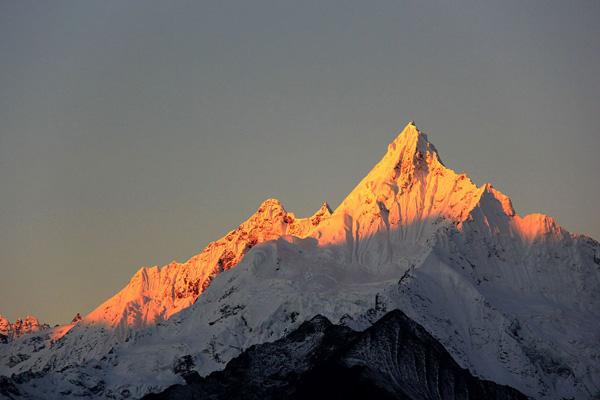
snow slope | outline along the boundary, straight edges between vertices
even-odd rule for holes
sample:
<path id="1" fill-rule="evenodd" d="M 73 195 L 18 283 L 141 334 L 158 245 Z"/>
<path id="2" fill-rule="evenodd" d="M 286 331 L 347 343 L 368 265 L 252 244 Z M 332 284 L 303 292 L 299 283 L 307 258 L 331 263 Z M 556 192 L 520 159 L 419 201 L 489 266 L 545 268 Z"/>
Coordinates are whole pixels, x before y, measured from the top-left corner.
<path id="1" fill-rule="evenodd" d="M 196 372 L 188 372 L 193 366 L 193 361 L 188 359 L 181 365 L 187 384 L 172 386 L 160 394 L 148 394 L 143 400 L 230 399 L 258 400 L 281 399 L 361 399 L 446 400 L 525 400 L 526 396 L 511 388 L 475 378 L 466 369 L 461 369 L 439 342 L 399 310 L 392 310 L 363 332 L 357 332 L 347 327 L 333 324 L 322 316 L 316 316 L 286 336 L 274 342 L 253 346 L 229 362 L 224 370 L 212 373 L 206 378 L 199 377 Z"/>
<path id="2" fill-rule="evenodd" d="M 250 220 L 185 263 L 140 270 L 122 291 L 92 312 L 60 339 L 44 339 L 45 348 L 33 352 L 31 345 L 18 340 L 0 349 L 0 375 L 13 375 L 20 391 L 39 397 L 95 396 L 119 398 L 138 397 L 182 381 L 177 368 L 181 360 L 193 360 L 194 368 L 202 375 L 225 367 L 226 362 L 253 344 L 278 339 L 317 314 L 355 329 L 365 329 L 387 311 L 399 308 L 439 340 L 458 363 L 479 377 L 514 387 L 532 398 L 557 399 L 568 396 L 583 400 L 600 394 L 600 245 L 588 237 L 570 234 L 549 217 L 538 215 L 517 216 L 509 199 L 489 184 L 478 187 L 466 176 L 445 168 L 434 146 L 411 122 L 388 147 L 388 152 L 330 216 L 326 206 L 310 219 L 297 219 L 274 200 L 267 200 Z M 7 361 L 25 353 L 25 359 L 9 366 Z"/>

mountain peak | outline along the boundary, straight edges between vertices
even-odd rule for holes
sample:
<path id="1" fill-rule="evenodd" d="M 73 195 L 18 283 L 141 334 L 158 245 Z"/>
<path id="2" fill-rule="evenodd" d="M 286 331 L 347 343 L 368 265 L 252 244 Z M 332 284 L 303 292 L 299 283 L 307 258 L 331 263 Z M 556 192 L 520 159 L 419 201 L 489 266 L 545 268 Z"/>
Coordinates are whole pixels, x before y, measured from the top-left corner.
<path id="1" fill-rule="evenodd" d="M 428 140 L 427 135 L 420 131 L 417 127 L 415 123 L 411 120 L 388 146 L 387 156 L 398 161 L 409 161 L 414 163 L 430 153 L 434 154 L 437 159 L 437 151 L 433 145 Z"/>
<path id="2" fill-rule="evenodd" d="M 73 317 L 73 318 L 71 322 L 71 324 L 76 324 L 83 319 L 82 318 L 82 317 L 79 312 Z"/>
<path id="3" fill-rule="evenodd" d="M 332 212 L 332 210 L 327 201 L 323 202 L 319 210 L 314 214 L 331 214 Z"/>
<path id="4" fill-rule="evenodd" d="M 404 128 L 388 146 L 386 154 L 382 158 L 342 203 L 342 209 L 346 208 L 351 209 L 364 202 L 378 201 L 384 199 L 394 198 L 409 190 L 419 180 L 434 171 L 446 170 L 438 156 L 437 150 L 428 140 L 427 135 L 421 132 L 412 120 Z"/>
<path id="5" fill-rule="evenodd" d="M 418 136 L 420 135 L 424 135 L 418 128 L 416 124 L 413 120 L 410 120 L 406 125 L 399 134 L 398 136 L 403 135 L 414 135 Z"/>
<path id="6" fill-rule="evenodd" d="M 411 185 L 415 178 L 424 175 L 439 167 L 443 167 L 438 155 L 437 150 L 433 144 L 428 141 L 427 135 L 419 130 L 412 120 L 404 128 L 388 146 L 386 153 L 379 163 L 375 166 L 365 179 L 388 184 L 393 183 L 398 185 L 403 188 Z"/>
<path id="7" fill-rule="evenodd" d="M 275 198 L 268 198 L 262 202 L 257 211 L 259 213 L 263 212 L 263 211 L 271 209 L 279 209 L 283 210 L 285 209 L 281 201 Z"/>
<path id="8" fill-rule="evenodd" d="M 315 226 L 319 225 L 321 221 L 326 219 L 330 217 L 332 215 L 332 211 L 328 203 L 324 202 L 321 206 L 309 219 L 310 220 L 312 225 Z"/>
<path id="9" fill-rule="evenodd" d="M 410 122 L 406 124 L 404 128 L 399 132 L 396 138 L 393 142 L 399 141 L 398 140 L 403 137 L 406 138 L 415 138 L 421 136 L 426 136 L 424 133 L 419 130 L 415 122 L 414 121 L 410 121 Z"/>

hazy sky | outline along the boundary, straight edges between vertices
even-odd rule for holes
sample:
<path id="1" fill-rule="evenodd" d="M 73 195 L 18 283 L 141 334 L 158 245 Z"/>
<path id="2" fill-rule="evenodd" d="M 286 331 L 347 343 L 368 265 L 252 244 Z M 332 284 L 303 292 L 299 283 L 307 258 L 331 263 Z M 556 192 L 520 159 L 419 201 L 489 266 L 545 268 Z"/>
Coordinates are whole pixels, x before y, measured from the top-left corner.
<path id="1" fill-rule="evenodd" d="M 541 212 L 552 215 L 567 229 L 600 238 L 600 1 L 430 1 L 238 1 L 71 1 L 35 2 L 16 0 L 0 2 L 0 312 L 11 319 L 31 313 L 50 323 L 66 322 L 77 312 L 86 313 L 120 289 L 140 266 L 186 260 L 252 214 L 263 199 L 275 196 L 298 215 L 311 214 L 326 199 L 334 208 L 385 152 L 387 144 L 410 119 L 426 132 L 448 167 L 468 173 L 478 185 L 488 181 L 511 197 L 518 213 Z"/>

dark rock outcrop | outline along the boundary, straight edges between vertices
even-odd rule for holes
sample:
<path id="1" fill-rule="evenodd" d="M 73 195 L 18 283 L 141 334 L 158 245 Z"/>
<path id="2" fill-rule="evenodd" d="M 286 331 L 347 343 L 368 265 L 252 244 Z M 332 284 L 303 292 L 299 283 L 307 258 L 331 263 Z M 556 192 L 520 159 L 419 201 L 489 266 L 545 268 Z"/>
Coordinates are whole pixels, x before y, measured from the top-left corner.
<path id="1" fill-rule="evenodd" d="M 461 368 L 439 342 L 422 327 L 397 309 L 390 312 L 365 331 L 357 332 L 343 326 L 333 324 L 323 316 L 316 316 L 285 337 L 274 342 L 252 346 L 230 362 L 223 371 L 215 372 L 206 377 L 200 377 L 196 372 L 186 372 L 185 377 L 187 384 L 171 386 L 161 393 L 147 395 L 144 399 L 329 399 L 335 398 L 354 399 L 374 398 L 381 399 L 426 400 L 474 399 L 501 400 L 526 399 L 525 395 L 512 388 L 474 377 L 468 370 Z"/>

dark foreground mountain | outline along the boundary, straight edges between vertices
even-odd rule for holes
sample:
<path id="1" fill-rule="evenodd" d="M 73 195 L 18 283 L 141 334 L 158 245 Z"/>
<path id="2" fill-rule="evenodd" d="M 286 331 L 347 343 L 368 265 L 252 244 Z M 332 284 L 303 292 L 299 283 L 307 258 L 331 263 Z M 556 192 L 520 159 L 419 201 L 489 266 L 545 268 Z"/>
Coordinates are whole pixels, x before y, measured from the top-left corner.
<path id="1" fill-rule="evenodd" d="M 182 360 L 180 365 L 181 371 L 188 383 L 184 385 L 175 385 L 158 394 L 146 395 L 145 400 L 182 399 L 329 399 L 335 398 L 354 399 L 370 398 L 419 400 L 450 399 L 527 399 L 525 395 L 512 388 L 474 377 L 468 370 L 461 368 L 439 342 L 422 327 L 397 309 L 390 312 L 365 331 L 357 332 L 345 326 L 332 324 L 328 319 L 320 315 L 304 323 L 297 329 L 285 337 L 274 342 L 253 346 L 229 362 L 226 368 L 202 378 L 195 372 L 187 372 L 186 368 L 193 367 Z"/>

